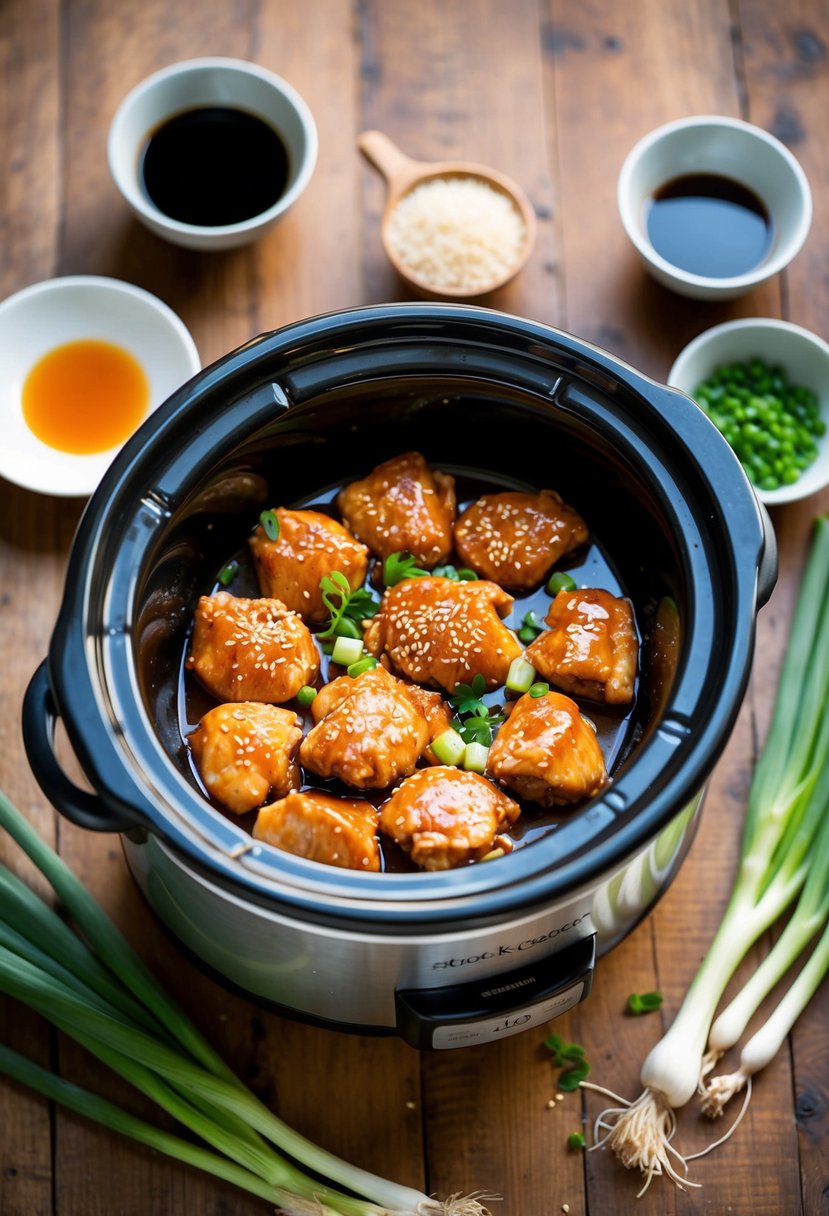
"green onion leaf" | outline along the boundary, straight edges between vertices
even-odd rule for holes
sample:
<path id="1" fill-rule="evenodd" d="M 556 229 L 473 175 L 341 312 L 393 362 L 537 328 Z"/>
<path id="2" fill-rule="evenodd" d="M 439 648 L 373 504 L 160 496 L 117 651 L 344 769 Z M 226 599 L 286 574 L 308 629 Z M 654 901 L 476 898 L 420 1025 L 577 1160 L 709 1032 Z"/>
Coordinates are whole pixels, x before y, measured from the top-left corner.
<path id="1" fill-rule="evenodd" d="M 649 992 L 642 994 L 632 993 L 628 998 L 627 1005 L 627 1009 L 631 1014 L 639 1015 L 654 1011 L 660 1008 L 664 999 L 661 993 L 655 992 Z"/>
<path id="2" fill-rule="evenodd" d="M 586 1145 L 586 1139 L 582 1132 L 573 1132 L 569 1134 L 567 1141 L 568 1148 L 575 1150 L 584 1148 Z"/>
<path id="3" fill-rule="evenodd" d="M 389 588 L 406 579 L 428 576 L 429 571 L 418 566 L 414 557 L 408 552 L 402 551 L 390 554 L 384 559 L 382 579 L 384 586 Z"/>
<path id="4" fill-rule="evenodd" d="M 548 683 L 541 681 L 533 683 L 529 689 L 529 695 L 533 698 L 539 698 L 545 695 L 550 691 L 550 687 Z"/>
<path id="5" fill-rule="evenodd" d="M 263 510 L 260 514 L 259 521 L 269 540 L 276 541 L 279 535 L 279 520 L 274 510 Z"/>
<path id="6" fill-rule="evenodd" d="M 377 660 L 372 656 L 366 656 L 354 662 L 347 667 L 347 673 L 349 677 L 355 678 L 367 671 L 372 670 L 377 667 Z"/>
<path id="7" fill-rule="evenodd" d="M 308 708 L 312 703 L 316 697 L 317 693 L 316 689 L 309 685 L 304 685 L 299 690 L 296 696 L 296 701 L 301 708 Z"/>
<path id="8" fill-rule="evenodd" d="M 221 586 L 226 587 L 231 584 L 239 570 L 239 562 L 234 559 L 229 562 L 223 567 L 218 576 L 218 581 Z"/>
<path id="9" fill-rule="evenodd" d="M 337 636 L 362 636 L 362 632 L 351 625 L 344 625 L 343 621 L 358 622 L 373 616 L 379 608 L 379 601 L 361 586 L 352 592 L 347 578 L 339 571 L 332 571 L 329 575 L 323 576 L 319 583 L 323 602 L 330 614 L 329 625 L 316 636 L 321 643 Z"/>
<path id="10" fill-rule="evenodd" d="M 561 591 L 574 591 L 577 587 L 575 580 L 567 574 L 562 572 L 557 572 L 552 575 L 547 584 L 547 590 L 551 596 L 555 596 Z"/>

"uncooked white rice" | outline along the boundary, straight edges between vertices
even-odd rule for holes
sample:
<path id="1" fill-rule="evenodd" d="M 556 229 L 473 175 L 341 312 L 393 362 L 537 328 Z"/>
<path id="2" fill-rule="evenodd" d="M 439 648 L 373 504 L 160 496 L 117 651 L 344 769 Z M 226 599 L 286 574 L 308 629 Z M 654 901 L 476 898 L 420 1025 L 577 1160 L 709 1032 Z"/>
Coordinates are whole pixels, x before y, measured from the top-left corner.
<path id="1" fill-rule="evenodd" d="M 400 261 L 414 277 L 430 287 L 472 289 L 486 286 L 505 275 L 516 266 L 525 237 L 525 222 L 506 195 L 474 177 L 434 178 L 418 186 L 402 199 L 393 213 L 388 232 L 389 243 Z"/>

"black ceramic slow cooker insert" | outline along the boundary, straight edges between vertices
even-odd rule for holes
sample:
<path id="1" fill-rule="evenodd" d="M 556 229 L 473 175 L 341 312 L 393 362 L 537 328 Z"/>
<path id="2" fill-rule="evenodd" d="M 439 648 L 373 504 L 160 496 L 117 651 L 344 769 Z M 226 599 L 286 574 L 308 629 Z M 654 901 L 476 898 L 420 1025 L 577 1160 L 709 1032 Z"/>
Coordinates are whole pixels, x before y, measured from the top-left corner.
<path id="1" fill-rule="evenodd" d="M 23 712 L 28 756 L 45 792 L 66 817 L 90 829 L 121 832 L 131 869 L 155 911 L 184 945 L 227 981 L 290 1012 L 341 1027 L 398 1032 L 419 1046 L 449 1047 L 492 1039 L 545 1021 L 588 994 L 595 956 L 622 938 L 668 886 L 692 838 L 705 781 L 729 737 L 750 672 L 756 612 L 776 577 L 773 533 L 735 456 L 701 410 L 686 396 L 652 381 L 600 350 L 558 330 L 480 308 L 405 303 L 316 317 L 262 336 L 201 372 L 155 412 L 117 457 L 84 513 L 72 548 L 63 600 L 47 659 L 32 679 Z M 265 507 L 307 503 L 407 449 L 421 451 L 433 467 L 507 488 L 553 488 L 585 518 L 635 611 L 647 646 L 659 603 L 674 602 L 681 627 L 675 665 L 657 681 L 644 676 L 605 791 L 510 856 L 445 872 L 364 874 L 320 865 L 254 841 L 245 828 L 209 804 L 192 773 L 179 722 L 181 663 L 196 603 Z M 55 756 L 51 733 L 59 716 L 94 793 L 70 782 Z"/>

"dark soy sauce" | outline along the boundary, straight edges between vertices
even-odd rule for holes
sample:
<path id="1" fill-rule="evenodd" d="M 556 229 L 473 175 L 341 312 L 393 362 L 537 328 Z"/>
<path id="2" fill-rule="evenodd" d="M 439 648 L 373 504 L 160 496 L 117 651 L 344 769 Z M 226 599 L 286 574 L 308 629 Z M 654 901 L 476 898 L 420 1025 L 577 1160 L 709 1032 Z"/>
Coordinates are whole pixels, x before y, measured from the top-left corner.
<path id="1" fill-rule="evenodd" d="M 258 116 L 235 108 L 211 106 L 184 111 L 169 119 L 150 134 L 141 159 L 141 175 L 146 192 L 153 204 L 169 218 L 196 226 L 215 227 L 246 221 L 267 210 L 277 202 L 285 190 L 289 168 L 287 149 L 279 133 Z"/>
<path id="2" fill-rule="evenodd" d="M 751 271 L 764 260 L 771 246 L 772 228 L 770 217 L 762 201 L 751 191 L 734 180 L 715 174 L 693 174 L 679 177 L 668 182 L 655 193 L 648 208 L 646 219 L 648 237 L 657 253 L 677 268 L 702 276 L 716 278 L 734 277 Z"/>

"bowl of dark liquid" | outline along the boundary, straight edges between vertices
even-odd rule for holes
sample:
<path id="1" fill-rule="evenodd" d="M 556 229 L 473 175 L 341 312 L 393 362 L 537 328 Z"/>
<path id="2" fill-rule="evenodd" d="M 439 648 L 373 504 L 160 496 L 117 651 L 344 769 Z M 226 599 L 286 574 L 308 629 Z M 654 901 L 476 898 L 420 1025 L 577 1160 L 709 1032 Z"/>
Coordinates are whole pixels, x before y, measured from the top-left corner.
<path id="1" fill-rule="evenodd" d="M 701 116 L 671 122 L 643 137 L 627 155 L 618 179 L 617 200 L 624 228 L 647 269 L 660 283 L 683 295 L 699 299 L 730 299 L 741 295 L 781 271 L 799 251 L 808 234 L 812 213 L 811 193 L 805 174 L 794 156 L 781 142 L 762 129 L 739 120 L 718 116 Z"/>
<path id="2" fill-rule="evenodd" d="M 179 245 L 199 249 L 225 249 L 252 242 L 287 212 L 308 184 L 317 159 L 317 134 L 313 117 L 301 96 L 281 77 L 249 61 L 221 58 L 202 58 L 174 64 L 145 79 L 123 99 L 110 125 L 108 153 L 113 180 L 137 217 L 155 233 Z"/>

